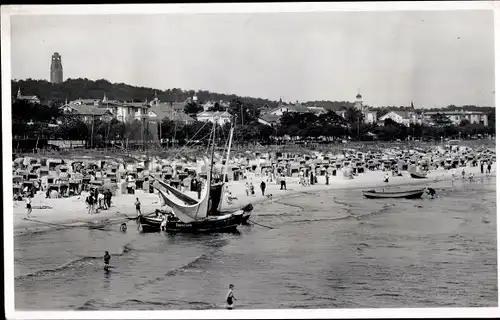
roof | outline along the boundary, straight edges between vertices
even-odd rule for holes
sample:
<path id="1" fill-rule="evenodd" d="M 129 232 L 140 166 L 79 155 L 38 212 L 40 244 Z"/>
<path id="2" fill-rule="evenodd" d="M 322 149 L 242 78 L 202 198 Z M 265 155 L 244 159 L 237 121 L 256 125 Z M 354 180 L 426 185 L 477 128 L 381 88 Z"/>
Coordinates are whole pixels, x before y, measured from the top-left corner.
<path id="1" fill-rule="evenodd" d="M 174 110 L 179 111 L 184 111 L 184 107 L 186 106 L 187 102 L 168 102 L 168 103 Z M 161 104 L 163 104 L 162 102 Z M 166 102 L 165 104 L 167 104 Z"/>
<path id="2" fill-rule="evenodd" d="M 310 106 L 306 108 L 311 112 L 316 113 L 314 114 L 322 113 L 326 112 L 326 109 L 324 107 L 318 106 Z"/>
<path id="3" fill-rule="evenodd" d="M 173 121 L 191 123 L 195 121 L 195 119 L 189 116 L 183 111 L 178 111 L 173 108 L 169 103 L 159 103 L 161 104 L 154 105 L 150 107 L 148 114 L 152 118 L 160 120 L 166 118 Z M 156 117 L 152 116 L 151 113 L 155 113 Z"/>
<path id="4" fill-rule="evenodd" d="M 96 106 L 92 105 L 72 105 L 68 104 L 60 107 L 60 109 L 65 108 L 69 108 L 73 109 L 75 113 L 82 115 L 92 115 L 101 116 L 107 114 L 111 114 L 110 111 L 104 108 L 100 108 Z"/>
<path id="5" fill-rule="evenodd" d="M 297 104 L 288 104 L 290 105 L 284 104 L 280 104 L 278 107 L 271 110 L 268 112 L 274 112 L 283 108 L 286 108 L 288 113 L 289 112 L 306 113 L 312 112 L 307 107 L 299 103 Z"/>
<path id="6" fill-rule="evenodd" d="M 274 123 L 278 121 L 279 121 L 279 117 L 273 114 L 267 113 L 262 113 L 259 118 L 265 121 L 270 123 Z"/>
<path id="7" fill-rule="evenodd" d="M 198 114 L 197 113 L 197 118 L 204 117 L 216 117 L 229 118 L 232 116 L 226 111 L 222 111 L 224 112 L 218 111 L 213 112 L 209 111 L 205 111 Z"/>
<path id="8" fill-rule="evenodd" d="M 454 111 L 430 111 L 424 112 L 424 114 L 431 115 L 437 114 L 454 115 L 476 114 L 486 114 L 486 112 L 480 111 L 470 111 L 460 110 L 456 110 Z"/>
<path id="9" fill-rule="evenodd" d="M 76 104 L 76 105 L 80 104 L 89 105 L 93 105 L 97 102 L 100 102 L 100 99 L 78 99 L 70 102 L 70 104 Z"/>
<path id="10" fill-rule="evenodd" d="M 124 101 L 123 106 L 140 107 L 149 107 L 149 105 L 147 103 L 143 102 L 125 102 Z"/>
<path id="11" fill-rule="evenodd" d="M 22 100 L 39 100 L 39 99 L 36 95 L 32 96 L 25 96 L 21 95 L 17 97 L 17 99 Z"/>
<path id="12" fill-rule="evenodd" d="M 393 113 L 397 115 L 398 115 L 404 119 L 408 119 L 411 118 L 411 112 L 403 111 L 389 111 L 380 117 L 380 120 L 385 120 L 385 116 L 386 118 L 389 114 Z"/>

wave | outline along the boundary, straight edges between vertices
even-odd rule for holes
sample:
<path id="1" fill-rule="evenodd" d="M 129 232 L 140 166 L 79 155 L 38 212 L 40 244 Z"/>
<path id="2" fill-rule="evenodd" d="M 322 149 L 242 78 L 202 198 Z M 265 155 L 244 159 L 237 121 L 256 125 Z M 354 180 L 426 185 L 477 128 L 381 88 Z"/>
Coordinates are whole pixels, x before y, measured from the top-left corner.
<path id="1" fill-rule="evenodd" d="M 214 304 L 205 302 L 195 301 L 176 300 L 152 301 L 145 301 L 137 299 L 126 299 L 128 300 L 112 303 L 110 303 L 102 300 L 92 299 L 87 301 L 81 306 L 75 309 L 78 310 L 91 310 L 114 309 L 149 309 L 153 310 L 159 307 L 167 307 L 164 309 L 180 309 L 184 307 L 187 309 L 213 309 L 218 307 Z"/>
<path id="2" fill-rule="evenodd" d="M 392 297 L 397 297 L 401 296 L 401 294 L 393 293 L 377 293 L 379 294 L 374 294 L 374 296 L 378 296 L 385 297 L 383 296 Z"/>
<path id="3" fill-rule="evenodd" d="M 167 271 L 163 276 L 157 277 L 154 279 L 149 280 L 143 283 L 135 284 L 135 288 L 140 289 L 146 287 L 146 286 L 163 280 L 167 277 L 175 276 L 186 271 L 193 270 L 201 268 L 202 263 L 209 261 L 212 257 L 212 253 L 207 253 L 196 257 L 196 258 L 186 264 L 174 269 Z"/>
<path id="4" fill-rule="evenodd" d="M 88 265 L 93 265 L 92 261 L 99 260 L 103 259 L 103 256 L 84 256 L 67 262 L 57 267 L 50 269 L 45 269 L 22 275 L 15 277 L 15 280 L 23 280 L 48 275 L 55 273 L 59 273 L 66 270 L 74 270 L 82 267 Z M 126 243 L 121 249 L 120 253 L 111 253 L 112 256 L 122 256 L 126 254 L 132 250 L 130 243 Z"/>
<path id="5" fill-rule="evenodd" d="M 353 217 L 351 216 L 341 216 L 343 217 L 331 218 L 326 218 L 310 219 L 306 219 L 289 221 L 288 223 L 309 223 L 326 221 L 330 221 L 343 220 L 348 219 Z"/>

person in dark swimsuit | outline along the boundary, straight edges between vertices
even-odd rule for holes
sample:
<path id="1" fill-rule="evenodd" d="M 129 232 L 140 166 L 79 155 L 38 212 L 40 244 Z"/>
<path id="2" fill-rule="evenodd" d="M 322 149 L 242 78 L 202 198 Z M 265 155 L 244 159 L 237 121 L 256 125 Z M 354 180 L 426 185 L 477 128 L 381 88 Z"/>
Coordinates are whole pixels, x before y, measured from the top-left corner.
<path id="1" fill-rule="evenodd" d="M 109 268 L 109 265 L 111 257 L 108 251 L 105 251 L 104 260 L 105 265 L 104 268 L 107 272 Z"/>
<path id="2" fill-rule="evenodd" d="M 141 204 L 138 198 L 136 198 L 135 206 L 136 208 L 136 212 L 138 216 L 142 214 L 141 211 Z"/>
<path id="3" fill-rule="evenodd" d="M 233 302 L 237 300 L 234 295 L 233 293 L 234 285 L 230 284 L 229 287 L 229 291 L 226 300 L 226 304 L 227 302 L 226 308 L 230 310 L 233 308 Z"/>

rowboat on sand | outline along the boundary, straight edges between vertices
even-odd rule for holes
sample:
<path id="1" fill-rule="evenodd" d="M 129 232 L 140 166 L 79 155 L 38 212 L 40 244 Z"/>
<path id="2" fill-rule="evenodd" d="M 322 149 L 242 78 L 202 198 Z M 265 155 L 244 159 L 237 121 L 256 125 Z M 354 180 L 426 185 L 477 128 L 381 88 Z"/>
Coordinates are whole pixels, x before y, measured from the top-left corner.
<path id="1" fill-rule="evenodd" d="M 415 199 L 419 198 L 425 193 L 426 189 L 424 187 L 423 189 L 419 189 L 404 191 L 381 191 L 383 192 L 372 190 L 362 191 L 363 195 L 367 198 L 372 199 L 397 198 L 410 199 Z"/>

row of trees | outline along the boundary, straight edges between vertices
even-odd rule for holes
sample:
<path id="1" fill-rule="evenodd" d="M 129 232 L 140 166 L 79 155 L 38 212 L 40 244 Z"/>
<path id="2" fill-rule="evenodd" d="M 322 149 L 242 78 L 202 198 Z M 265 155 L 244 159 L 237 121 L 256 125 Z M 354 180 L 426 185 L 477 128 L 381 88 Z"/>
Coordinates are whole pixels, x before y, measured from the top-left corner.
<path id="1" fill-rule="evenodd" d="M 371 124 L 364 123 L 364 118 L 362 113 L 356 109 L 348 108 L 344 118 L 331 111 L 324 114 L 317 115 L 311 114 L 300 114 L 296 113 L 284 114 L 276 130 L 277 136 L 306 137 L 318 138 L 323 137 L 346 138 L 357 140 L 372 140 L 376 139 L 385 141 L 412 139 L 440 140 L 442 138 L 469 138 L 475 135 L 495 134 L 495 127 L 487 127 L 482 124 L 474 123 L 470 123 L 466 120 L 462 121 L 458 126 L 453 125 L 450 119 L 443 114 L 439 113 L 431 117 L 431 121 L 435 125 L 415 124 L 411 124 L 407 126 L 397 123 L 391 119 L 386 119 L 383 125 Z"/>
<path id="2" fill-rule="evenodd" d="M 261 124 L 257 119 L 260 111 L 249 104 L 236 99 L 231 102 L 228 112 L 232 114 L 235 125 L 234 139 L 235 143 L 254 142 L 268 143 L 277 138 L 281 139 L 285 137 L 300 138 L 316 138 L 325 137 L 341 139 L 366 140 L 377 139 L 387 141 L 399 139 L 404 140 L 410 137 L 418 139 L 465 138 L 480 134 L 494 134 L 495 128 L 486 127 L 481 124 L 472 124 L 465 120 L 455 127 L 445 115 L 438 114 L 433 117 L 434 126 L 412 124 L 408 127 L 387 119 L 383 126 L 372 124 L 365 124 L 362 113 L 352 107 L 347 110 L 344 118 L 332 111 L 318 115 L 311 113 L 284 113 L 279 124 L 273 127 Z M 92 123 L 86 123 L 77 117 L 62 114 L 57 107 L 43 106 L 22 101 L 15 101 L 12 110 L 12 133 L 15 138 L 38 138 L 84 140 L 88 141 L 90 146 L 95 146 L 105 141 L 119 141 L 135 140 L 158 141 L 159 139 L 182 142 L 191 139 L 203 141 L 208 138 L 210 127 L 200 122 L 189 124 L 177 123 L 164 118 L 159 127 L 155 122 L 141 122 L 137 120 L 130 123 L 124 123 L 114 119 L 110 121 L 96 120 Z M 227 138 L 229 130 L 229 123 L 220 128 L 221 137 Z"/>

